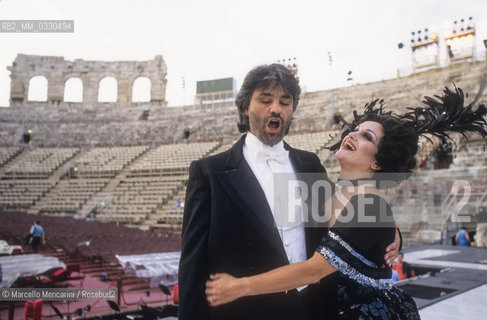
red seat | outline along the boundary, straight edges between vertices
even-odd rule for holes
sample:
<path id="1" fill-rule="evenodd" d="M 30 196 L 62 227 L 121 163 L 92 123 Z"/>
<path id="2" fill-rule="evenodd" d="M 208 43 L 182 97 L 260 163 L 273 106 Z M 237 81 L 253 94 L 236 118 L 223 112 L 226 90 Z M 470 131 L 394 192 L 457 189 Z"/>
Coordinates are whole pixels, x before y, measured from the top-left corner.
<path id="1" fill-rule="evenodd" d="M 31 320 L 41 320 L 42 313 L 43 301 L 41 300 L 37 300 L 35 301 L 28 301 L 25 303 L 25 307 L 24 320 L 30 319 Z"/>
<path id="2" fill-rule="evenodd" d="M 80 269 L 78 264 L 71 264 L 73 265 L 68 265 L 65 270 L 62 268 L 55 271 L 49 275 L 50 279 L 53 281 L 58 281 L 77 280 L 81 280 L 85 278 L 85 274 L 80 274 Z M 74 272 L 78 273 L 77 275 L 73 275 Z"/>
<path id="3" fill-rule="evenodd" d="M 173 295 L 172 300 L 174 304 L 178 304 L 179 302 L 179 289 L 178 284 L 175 284 L 173 287 Z"/>

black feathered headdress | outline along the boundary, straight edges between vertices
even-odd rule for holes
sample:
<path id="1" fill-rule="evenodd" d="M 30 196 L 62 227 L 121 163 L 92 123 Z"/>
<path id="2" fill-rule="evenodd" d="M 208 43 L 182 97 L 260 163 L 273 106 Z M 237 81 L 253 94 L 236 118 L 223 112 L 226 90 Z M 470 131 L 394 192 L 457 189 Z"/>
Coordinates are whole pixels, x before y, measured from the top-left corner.
<path id="1" fill-rule="evenodd" d="M 419 135 L 424 136 L 430 140 L 426 135 L 431 134 L 441 139 L 442 143 L 446 145 L 447 139 L 451 139 L 448 132 L 458 132 L 467 139 L 466 132 L 476 132 L 484 137 L 487 135 L 486 129 L 487 123 L 484 116 L 487 114 L 487 109 L 485 105 L 479 105 L 475 111 L 473 105 L 477 99 L 468 106 L 464 106 L 465 97 L 461 88 L 455 87 L 455 91 L 451 91 L 448 87 L 445 87 L 443 96 L 434 95 L 436 99 L 426 96 L 423 102 L 425 106 L 414 108 L 407 108 L 412 111 L 398 117 L 404 120 L 410 121 Z"/>
<path id="2" fill-rule="evenodd" d="M 356 110 L 353 110 L 353 119 L 351 123 L 349 123 L 342 119 L 343 124 L 342 128 L 343 130 L 340 141 L 335 144 L 331 146 L 326 148 L 332 151 L 336 151 L 340 148 L 342 140 L 362 122 L 367 118 L 375 116 L 379 117 L 382 116 L 388 116 L 399 120 L 399 118 L 390 111 L 386 111 L 384 105 L 384 99 L 376 99 L 368 103 L 366 103 L 364 107 L 364 114 L 358 114 Z"/>
<path id="3" fill-rule="evenodd" d="M 363 114 L 359 115 L 356 111 L 353 112 L 354 120 L 349 124 L 345 123 L 343 132 L 340 141 L 328 148 L 333 151 L 338 150 L 344 138 L 360 124 L 366 121 L 372 121 L 380 123 L 384 129 L 384 135 L 379 143 L 376 158 L 379 170 L 375 171 L 378 181 L 380 173 L 393 173 L 397 175 L 387 178 L 398 182 L 409 177 L 416 165 L 415 156 L 418 150 L 418 144 L 419 136 L 423 136 L 430 141 L 429 134 L 438 137 L 445 144 L 450 137 L 448 132 L 457 132 L 466 137 L 466 132 L 476 132 L 485 137 L 487 133 L 486 129 L 487 125 L 485 118 L 487 111 L 486 105 L 480 105 L 474 111 L 473 106 L 479 99 L 484 87 L 482 84 L 481 89 L 475 100 L 469 106 L 464 106 L 465 97 L 461 89 L 455 87 L 455 92 L 445 88 L 443 96 L 425 97 L 422 107 L 409 108 L 410 112 L 400 115 L 385 110 L 383 101 L 378 99 L 365 105 Z"/>
<path id="4" fill-rule="evenodd" d="M 455 87 L 455 91 L 451 91 L 448 87 L 445 87 L 443 96 L 436 95 L 432 97 L 425 96 L 423 102 L 424 106 L 413 108 L 407 108 L 411 111 L 401 115 L 397 115 L 390 111 L 385 110 L 383 100 L 376 99 L 364 106 L 364 113 L 360 115 L 354 109 L 353 114 L 354 120 L 350 123 L 344 123 L 345 130 L 342 134 L 342 139 L 356 127 L 361 122 L 372 116 L 383 117 L 391 117 L 413 127 L 418 136 L 423 136 L 430 141 L 432 140 L 426 135 L 430 134 L 439 138 L 443 144 L 447 144 L 447 139 L 452 140 L 447 132 L 457 132 L 467 138 L 466 132 L 476 132 L 485 138 L 487 134 L 486 128 L 487 124 L 485 117 L 487 113 L 487 107 L 483 104 L 478 106 L 475 111 L 472 106 L 477 102 L 485 86 L 482 82 L 481 88 L 477 96 L 471 104 L 464 106 L 465 96 L 461 88 Z M 336 150 L 340 147 L 341 141 L 327 149 Z"/>

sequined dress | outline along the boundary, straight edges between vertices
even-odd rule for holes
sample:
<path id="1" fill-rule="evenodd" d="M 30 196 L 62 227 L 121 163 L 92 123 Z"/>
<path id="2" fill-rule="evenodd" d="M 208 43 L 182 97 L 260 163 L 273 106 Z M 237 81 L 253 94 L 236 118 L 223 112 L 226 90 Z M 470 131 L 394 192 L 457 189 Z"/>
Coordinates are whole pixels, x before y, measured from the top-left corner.
<path id="1" fill-rule="evenodd" d="M 338 272 L 338 319 L 420 319 L 414 300 L 401 290 L 392 286 L 392 270 L 384 264 L 383 256 L 386 247 L 393 242 L 395 235 L 395 227 L 390 206 L 382 197 L 374 194 L 354 195 L 340 215 L 343 219 L 339 219 L 323 238 L 317 249 Z"/>

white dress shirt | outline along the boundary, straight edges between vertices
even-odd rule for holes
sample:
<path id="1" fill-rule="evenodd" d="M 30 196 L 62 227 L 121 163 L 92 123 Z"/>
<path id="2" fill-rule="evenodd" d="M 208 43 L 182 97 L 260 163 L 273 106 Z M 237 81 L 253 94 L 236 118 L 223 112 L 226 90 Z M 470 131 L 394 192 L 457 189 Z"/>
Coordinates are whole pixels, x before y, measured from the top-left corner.
<path id="1" fill-rule="evenodd" d="M 248 164 L 261 186 L 265 194 L 268 203 L 275 220 L 280 220 L 276 217 L 275 206 L 275 202 L 281 199 L 287 199 L 287 195 L 278 195 L 275 199 L 274 190 L 274 173 L 289 173 L 296 174 L 289 158 L 288 151 L 285 150 L 283 140 L 271 147 L 262 143 L 256 136 L 248 131 L 243 148 L 243 155 Z M 295 223 L 291 224 L 286 224 L 276 223 L 289 263 L 296 263 L 307 259 L 306 251 L 304 227 L 302 220 L 302 210 L 298 209 L 296 211 Z M 275 160 L 268 158 L 264 154 L 271 154 L 275 153 L 279 159 Z"/>

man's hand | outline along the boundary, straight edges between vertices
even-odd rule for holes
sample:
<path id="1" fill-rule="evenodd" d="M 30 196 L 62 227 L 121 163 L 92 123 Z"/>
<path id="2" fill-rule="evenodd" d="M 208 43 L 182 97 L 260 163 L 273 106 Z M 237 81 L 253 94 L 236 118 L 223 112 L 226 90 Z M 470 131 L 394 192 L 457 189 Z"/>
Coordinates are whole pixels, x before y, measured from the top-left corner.
<path id="1" fill-rule="evenodd" d="M 389 267 L 392 267 L 392 265 L 394 261 L 397 257 L 399 252 L 399 249 L 401 244 L 401 240 L 400 238 L 398 229 L 396 228 L 395 238 L 394 242 L 389 245 L 386 249 L 386 252 L 384 256 L 384 260 Z"/>

